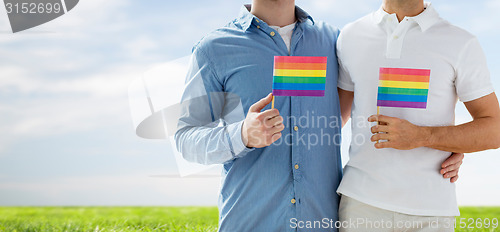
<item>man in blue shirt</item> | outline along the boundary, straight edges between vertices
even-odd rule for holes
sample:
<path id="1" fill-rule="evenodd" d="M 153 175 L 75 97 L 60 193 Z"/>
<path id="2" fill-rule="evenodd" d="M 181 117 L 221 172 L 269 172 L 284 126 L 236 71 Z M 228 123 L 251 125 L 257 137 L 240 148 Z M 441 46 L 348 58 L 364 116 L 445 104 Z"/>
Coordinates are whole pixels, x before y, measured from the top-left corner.
<path id="1" fill-rule="evenodd" d="M 194 48 L 182 101 L 182 111 L 175 137 L 178 149 L 188 161 L 206 164 L 223 164 L 222 183 L 219 199 L 219 231 L 239 232 L 253 231 L 337 231 L 336 226 L 339 197 L 336 193 L 342 174 L 340 155 L 340 129 L 342 125 L 338 101 L 337 86 L 338 67 L 335 50 L 339 30 L 322 22 L 315 22 L 312 17 L 296 6 L 294 0 L 254 0 L 252 4 L 243 7 L 238 17 L 227 25 L 207 35 Z M 275 97 L 275 109 L 270 109 L 273 73 L 273 56 L 328 56 L 325 97 Z"/>
<path id="2" fill-rule="evenodd" d="M 238 17 L 226 26 L 211 33 L 201 40 L 194 48 L 182 103 L 184 107 L 176 137 L 177 146 L 187 160 L 207 164 L 217 163 L 224 164 L 219 202 L 220 218 L 219 231 L 294 231 L 308 221 L 320 221 L 325 218 L 326 231 L 332 231 L 329 220 L 336 221 L 339 198 L 335 191 L 341 179 L 340 140 L 340 129 L 341 125 L 337 91 L 337 65 L 335 47 L 338 30 L 322 22 L 316 22 L 305 12 L 294 5 L 294 1 L 256 1 L 252 5 L 243 7 Z M 269 110 L 272 97 L 267 95 L 272 91 L 273 65 L 274 56 L 324 56 L 328 58 L 325 97 L 275 97 L 275 110 Z M 290 52 L 279 33 L 268 25 L 283 27 L 296 22 L 290 42 Z M 270 128 L 258 131 L 260 119 L 264 128 L 267 123 Z"/>

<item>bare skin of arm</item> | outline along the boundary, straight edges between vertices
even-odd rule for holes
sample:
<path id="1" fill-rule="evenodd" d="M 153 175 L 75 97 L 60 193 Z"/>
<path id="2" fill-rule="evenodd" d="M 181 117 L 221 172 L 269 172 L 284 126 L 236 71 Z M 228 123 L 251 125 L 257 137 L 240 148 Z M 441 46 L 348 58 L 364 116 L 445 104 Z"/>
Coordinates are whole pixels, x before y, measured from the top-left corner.
<path id="1" fill-rule="evenodd" d="M 354 92 L 349 91 L 338 88 L 339 101 L 340 103 L 342 122 L 342 128 L 347 122 L 351 116 L 351 112 L 354 95 Z"/>

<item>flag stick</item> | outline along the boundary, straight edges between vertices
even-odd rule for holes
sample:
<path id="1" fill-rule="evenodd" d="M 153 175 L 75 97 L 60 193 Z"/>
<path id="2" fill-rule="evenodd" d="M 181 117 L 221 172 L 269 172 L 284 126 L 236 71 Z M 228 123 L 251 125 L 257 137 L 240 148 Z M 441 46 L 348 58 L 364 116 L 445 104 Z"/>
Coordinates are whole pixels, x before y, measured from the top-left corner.
<path id="1" fill-rule="evenodd" d="M 272 101 L 272 109 L 274 109 L 275 97 L 273 94 Z"/>
<path id="2" fill-rule="evenodd" d="M 380 106 L 377 106 L 377 125 L 381 125 L 380 124 L 378 120 L 378 116 L 380 113 Z M 376 143 L 379 143 L 378 139 Z"/>

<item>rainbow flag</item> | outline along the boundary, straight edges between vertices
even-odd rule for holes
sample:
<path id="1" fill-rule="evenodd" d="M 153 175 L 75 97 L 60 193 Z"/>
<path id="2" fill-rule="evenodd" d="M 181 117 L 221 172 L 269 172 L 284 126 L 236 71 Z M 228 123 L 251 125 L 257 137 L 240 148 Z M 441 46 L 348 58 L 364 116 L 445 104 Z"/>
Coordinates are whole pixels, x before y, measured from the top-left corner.
<path id="1" fill-rule="evenodd" d="M 274 56 L 274 63 L 273 86 L 273 96 L 324 96 L 327 64 L 327 57 L 312 57 L 290 56 Z"/>
<path id="2" fill-rule="evenodd" d="M 379 83 L 378 89 L 377 106 L 386 107 L 415 108 L 426 109 L 427 104 L 430 75 L 430 70 L 426 69 L 415 69 L 393 68 L 380 68 Z"/>

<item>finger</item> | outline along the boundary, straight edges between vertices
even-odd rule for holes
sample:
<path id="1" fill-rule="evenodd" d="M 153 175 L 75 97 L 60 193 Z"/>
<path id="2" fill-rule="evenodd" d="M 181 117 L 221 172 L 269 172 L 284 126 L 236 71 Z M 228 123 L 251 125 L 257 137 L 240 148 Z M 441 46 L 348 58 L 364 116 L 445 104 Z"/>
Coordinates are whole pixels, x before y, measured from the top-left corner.
<path id="1" fill-rule="evenodd" d="M 457 175 L 449 180 L 451 181 L 449 182 L 454 183 L 458 180 L 459 176 Z"/>
<path id="2" fill-rule="evenodd" d="M 459 169 L 462 163 L 462 161 L 458 162 L 460 163 L 457 163 L 450 165 L 447 167 L 442 169 L 442 174 L 443 174 L 454 171 Z"/>
<path id="3" fill-rule="evenodd" d="M 379 117 L 383 115 L 380 114 L 375 114 L 373 115 L 369 117 L 368 116 L 368 121 L 371 122 L 380 122 Z"/>
<path id="4" fill-rule="evenodd" d="M 255 103 L 249 108 L 249 112 L 259 112 L 266 106 L 270 103 L 272 102 L 273 95 L 270 93 L 264 98 L 263 98 Z"/>
<path id="5" fill-rule="evenodd" d="M 389 125 L 394 122 L 397 118 L 387 116 L 383 115 L 378 115 L 378 120 L 379 124 Z"/>
<path id="6" fill-rule="evenodd" d="M 269 130 L 270 133 L 273 134 L 283 131 L 285 127 L 284 124 L 278 124 L 278 125 L 271 128 Z"/>
<path id="7" fill-rule="evenodd" d="M 281 138 L 282 134 L 279 132 L 274 134 L 273 134 L 271 138 L 273 144 L 275 142 L 280 138 Z"/>
<path id="8" fill-rule="evenodd" d="M 449 166 L 462 161 L 464 157 L 464 154 L 462 153 L 452 153 L 452 155 L 451 155 L 443 162 L 442 167 L 445 168 Z"/>
<path id="9" fill-rule="evenodd" d="M 390 127 L 385 125 L 376 125 L 372 127 L 371 126 L 371 131 L 373 134 L 381 132 L 389 132 Z"/>
<path id="10" fill-rule="evenodd" d="M 454 170 L 456 171 L 452 171 L 447 173 L 442 176 L 447 179 L 450 178 L 454 177 L 458 175 L 458 170 Z"/>
<path id="11" fill-rule="evenodd" d="M 378 120 L 378 115 L 370 115 L 372 116 L 368 117 L 368 121 L 371 122 L 377 122 Z"/>
<path id="12" fill-rule="evenodd" d="M 464 154 L 462 153 L 453 153 L 452 155 L 442 163 L 442 168 L 445 168 L 453 164 L 460 162 L 464 159 Z"/>
<path id="13" fill-rule="evenodd" d="M 391 121 L 395 118 L 383 115 L 382 115 L 378 114 L 380 115 L 373 115 L 368 118 L 368 121 L 371 122 L 379 122 L 379 124 L 383 124 L 381 123 L 387 124 L 391 122 Z"/>
<path id="14" fill-rule="evenodd" d="M 390 142 L 377 142 L 379 143 L 375 143 L 374 145 L 376 149 L 389 148 L 393 147 L 392 146 L 392 143 Z"/>
<path id="15" fill-rule="evenodd" d="M 271 127 L 276 126 L 282 123 L 283 123 L 283 117 L 278 115 L 279 116 L 277 116 L 266 121 L 266 126 L 267 126 Z"/>
<path id="16" fill-rule="evenodd" d="M 260 113 L 260 116 L 259 114 L 258 119 L 263 120 L 269 120 L 275 117 L 279 116 L 279 110 L 275 109 L 269 109 Z"/>
<path id="17" fill-rule="evenodd" d="M 390 136 L 389 134 L 381 133 L 377 133 L 379 134 L 375 134 L 371 137 L 371 141 L 374 142 L 382 140 L 390 140 Z"/>
<path id="18" fill-rule="evenodd" d="M 443 168 L 445 173 L 460 169 L 461 164 L 462 166 L 462 161 L 459 162 L 454 164 L 453 164 L 445 168 Z"/>

